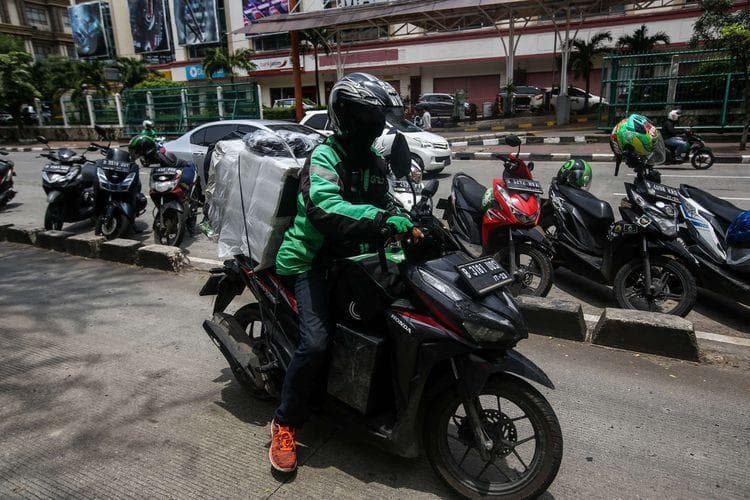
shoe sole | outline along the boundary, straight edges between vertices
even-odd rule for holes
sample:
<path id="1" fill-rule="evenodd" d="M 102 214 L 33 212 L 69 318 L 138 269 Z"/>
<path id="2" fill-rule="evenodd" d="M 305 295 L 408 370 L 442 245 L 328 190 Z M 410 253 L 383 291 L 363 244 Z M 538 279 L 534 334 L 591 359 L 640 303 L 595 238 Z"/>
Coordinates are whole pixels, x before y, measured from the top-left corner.
<path id="1" fill-rule="evenodd" d="M 283 473 L 289 473 L 294 472 L 297 468 L 297 464 L 290 468 L 284 468 L 277 465 L 274 461 L 272 456 L 273 436 L 273 423 L 271 426 L 271 445 L 269 448 L 269 461 L 273 469 Z"/>

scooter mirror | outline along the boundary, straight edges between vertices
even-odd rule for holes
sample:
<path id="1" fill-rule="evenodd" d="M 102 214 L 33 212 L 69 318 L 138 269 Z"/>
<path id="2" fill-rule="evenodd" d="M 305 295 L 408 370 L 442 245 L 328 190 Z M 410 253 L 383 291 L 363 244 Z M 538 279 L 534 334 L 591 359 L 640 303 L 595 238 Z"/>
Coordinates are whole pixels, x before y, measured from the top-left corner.
<path id="1" fill-rule="evenodd" d="M 506 145 L 513 147 L 518 147 L 521 145 L 521 141 L 519 137 L 515 135 L 512 134 L 505 137 L 505 141 Z"/>
<path id="2" fill-rule="evenodd" d="M 92 152 L 98 151 L 100 149 L 93 145 L 89 145 L 87 148 L 87 151 Z"/>
<path id="3" fill-rule="evenodd" d="M 435 179 L 432 179 L 422 184 L 424 185 L 421 194 L 423 196 L 430 197 L 434 196 L 437 191 L 439 185 L 439 181 Z"/>
<path id="4" fill-rule="evenodd" d="M 36 137 L 37 142 L 41 143 L 42 144 L 48 144 L 48 139 L 44 136 L 40 135 Z"/>
<path id="5" fill-rule="evenodd" d="M 393 173 L 396 178 L 403 178 L 410 174 L 411 170 L 411 155 L 406 138 L 403 134 L 397 133 L 392 144 L 390 156 L 390 166 Z"/>
<path id="6" fill-rule="evenodd" d="M 529 161 L 531 162 L 528 162 L 527 167 L 529 171 L 533 171 L 534 169 L 534 165 L 533 161 Z"/>
<path id="7" fill-rule="evenodd" d="M 99 125 L 95 125 L 94 129 L 99 136 L 100 138 L 105 139 L 107 138 L 107 132 L 105 128 Z"/>

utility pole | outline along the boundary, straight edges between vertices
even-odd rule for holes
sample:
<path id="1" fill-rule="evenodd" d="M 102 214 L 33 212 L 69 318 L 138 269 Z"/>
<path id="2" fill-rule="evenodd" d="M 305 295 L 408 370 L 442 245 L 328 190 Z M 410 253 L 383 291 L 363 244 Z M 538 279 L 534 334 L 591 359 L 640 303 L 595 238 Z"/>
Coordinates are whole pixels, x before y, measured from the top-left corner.
<path id="1" fill-rule="evenodd" d="M 303 114 L 302 89 L 299 44 L 299 35 L 298 31 L 290 31 L 291 50 L 291 54 L 293 70 L 294 85 L 295 107 L 296 121 L 301 121 Z M 297 7 L 297 0 L 289 0 L 289 9 L 290 13 L 294 12 Z"/>

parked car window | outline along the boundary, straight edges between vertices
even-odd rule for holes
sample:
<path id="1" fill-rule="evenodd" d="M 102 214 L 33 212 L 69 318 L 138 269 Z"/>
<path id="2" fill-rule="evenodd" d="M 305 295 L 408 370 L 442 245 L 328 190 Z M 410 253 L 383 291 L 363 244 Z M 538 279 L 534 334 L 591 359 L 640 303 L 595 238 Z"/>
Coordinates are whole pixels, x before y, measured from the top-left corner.
<path id="1" fill-rule="evenodd" d="M 240 135 L 244 136 L 246 134 L 251 133 L 257 130 L 258 130 L 258 128 L 253 126 L 247 125 L 238 125 L 237 127 L 237 131 Z"/>
<path id="2" fill-rule="evenodd" d="M 441 102 L 445 102 L 449 103 L 453 102 L 453 98 L 450 96 L 438 96 L 438 101 Z"/>
<path id="3" fill-rule="evenodd" d="M 223 139 L 231 132 L 236 129 L 237 126 L 234 124 L 226 124 L 222 125 L 217 125 L 211 126 L 206 128 L 205 136 L 203 140 L 203 145 L 207 146 L 215 143 Z"/>
<path id="4" fill-rule="evenodd" d="M 191 144 L 200 145 L 204 145 L 204 140 L 206 132 L 206 128 L 202 128 L 194 133 L 190 136 L 190 142 Z"/>
<path id="5" fill-rule="evenodd" d="M 585 97 L 585 92 L 582 91 L 578 89 L 572 87 L 570 88 L 569 89 L 568 94 L 572 97 Z"/>
<path id="6" fill-rule="evenodd" d="M 321 130 L 325 129 L 328 120 L 327 113 L 319 113 L 311 116 L 304 124 L 314 129 Z"/>

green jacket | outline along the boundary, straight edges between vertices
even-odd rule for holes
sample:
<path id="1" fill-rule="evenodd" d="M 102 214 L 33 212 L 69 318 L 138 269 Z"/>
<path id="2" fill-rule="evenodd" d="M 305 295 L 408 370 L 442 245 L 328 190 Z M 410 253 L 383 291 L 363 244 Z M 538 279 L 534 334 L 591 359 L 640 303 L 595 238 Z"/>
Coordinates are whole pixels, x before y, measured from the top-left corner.
<path id="1" fill-rule="evenodd" d="M 298 210 L 292 225 L 286 232 L 276 260 L 277 273 L 281 275 L 294 275 L 308 271 L 315 265 L 324 265 L 334 258 L 356 255 L 371 251 L 386 217 L 399 211 L 388 192 L 387 166 L 381 156 L 373 149 L 356 159 L 348 157 L 334 135 L 315 148 L 300 173 L 300 188 L 297 200 Z"/>

